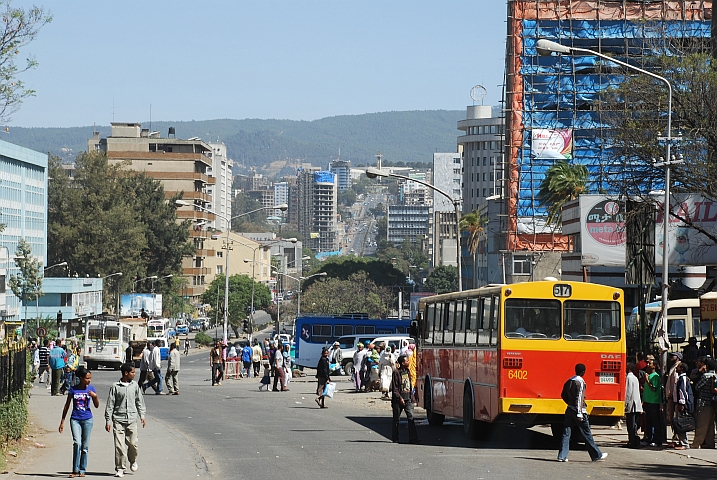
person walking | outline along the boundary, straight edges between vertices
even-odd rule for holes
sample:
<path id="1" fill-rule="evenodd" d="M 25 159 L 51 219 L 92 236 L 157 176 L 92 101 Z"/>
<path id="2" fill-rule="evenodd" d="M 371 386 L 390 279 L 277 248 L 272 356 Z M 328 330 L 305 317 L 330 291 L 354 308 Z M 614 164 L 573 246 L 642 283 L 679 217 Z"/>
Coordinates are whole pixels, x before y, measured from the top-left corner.
<path id="1" fill-rule="evenodd" d="M 259 344 L 257 339 L 255 338 L 253 342 L 252 351 L 252 361 L 254 373 L 255 378 L 259 377 L 262 356 L 263 352 L 261 347 Z"/>
<path id="2" fill-rule="evenodd" d="M 354 385 L 356 392 L 360 392 L 362 387 L 362 377 L 363 379 L 362 368 L 363 362 L 367 352 L 364 348 L 363 343 L 359 342 L 357 344 L 357 349 L 353 356 L 353 363 L 354 367 L 353 378 Z"/>
<path id="3" fill-rule="evenodd" d="M 242 374 L 245 374 L 247 379 L 251 377 L 252 363 L 253 350 L 251 346 L 247 343 L 247 345 L 243 347 L 241 355 L 242 365 L 243 363 L 243 370 Z"/>
<path id="4" fill-rule="evenodd" d="M 161 356 L 160 340 L 155 340 L 154 345 L 151 351 L 148 368 L 152 371 L 154 378 L 142 386 L 143 394 L 147 388 L 152 387 L 155 391 L 156 396 L 162 394 Z"/>
<path id="5" fill-rule="evenodd" d="M 135 369 L 133 365 L 125 363 L 120 367 L 122 378 L 111 386 L 105 410 L 106 432 L 113 431 L 115 450 L 115 477 L 123 477 L 127 463 L 133 473 L 139 468 L 136 461 L 138 453 L 138 419 L 141 423 L 143 428 L 146 426 L 145 415 L 146 411 L 143 397 L 140 393 L 140 386 L 133 381 L 135 376 Z"/>
<path id="6" fill-rule="evenodd" d="M 636 449 L 640 448 L 640 439 L 638 433 L 639 418 L 643 411 L 642 403 L 640 395 L 640 388 L 638 378 L 634 375 L 635 363 L 627 363 L 627 369 L 625 403 L 625 412 L 628 435 L 628 448 L 632 448 Z"/>
<path id="7" fill-rule="evenodd" d="M 180 368 L 180 360 L 181 356 L 175 342 L 170 345 L 170 350 L 167 367 L 166 375 L 167 395 L 179 395 L 178 379 L 178 375 Z"/>
<path id="8" fill-rule="evenodd" d="M 418 443 L 417 433 L 415 424 L 414 413 L 414 407 L 412 397 L 413 386 L 408 368 L 409 364 L 408 358 L 404 355 L 400 355 L 397 361 L 399 367 L 392 374 L 391 388 L 392 396 L 391 402 L 393 415 L 392 422 L 392 441 L 397 444 L 399 440 L 399 420 L 402 411 L 405 411 L 408 422 L 409 439 L 409 443 L 414 444 Z"/>
<path id="9" fill-rule="evenodd" d="M 190 346 L 190 341 L 188 337 L 186 337 L 184 341 L 184 355 L 187 356 L 189 352 Z"/>
<path id="10" fill-rule="evenodd" d="M 643 406 L 645 414 L 645 442 L 652 447 L 661 447 L 663 440 L 663 431 L 661 418 L 662 396 L 662 386 L 660 376 L 656 371 L 654 360 L 648 360 L 645 370 L 647 377 L 644 385 L 643 398 Z"/>
<path id="11" fill-rule="evenodd" d="M 90 384 L 92 375 L 83 365 L 77 368 L 75 375 L 80 380 L 77 385 L 69 388 L 66 402 L 63 410 L 62 417 L 59 427 L 59 433 L 63 434 L 65 418 L 71 404 L 72 410 L 70 423 L 73 440 L 73 469 L 69 477 L 73 478 L 76 476 L 85 477 L 87 466 L 90 436 L 93 425 L 93 417 L 90 406 L 99 407 L 99 399 L 95 388 Z"/>
<path id="12" fill-rule="evenodd" d="M 217 341 L 214 347 L 210 351 L 210 364 L 212 379 L 212 386 L 221 386 L 221 380 L 223 377 L 223 366 L 222 349 L 221 345 L 219 341 Z"/>
<path id="13" fill-rule="evenodd" d="M 48 339 L 44 339 L 43 346 L 39 348 L 37 353 L 39 361 L 38 372 L 38 383 L 41 384 L 43 383 L 43 374 L 47 373 L 46 374 L 46 379 L 45 381 L 47 390 L 51 388 L 51 380 L 52 376 L 51 371 L 49 364 L 49 356 L 50 352 Z"/>
<path id="14" fill-rule="evenodd" d="M 697 361 L 699 376 L 695 382 L 694 387 L 695 393 L 697 397 L 697 407 L 695 416 L 696 428 L 691 448 L 704 448 L 715 449 L 715 418 L 712 400 L 716 393 L 715 388 L 715 370 L 717 366 L 714 360 L 705 356 L 700 356 Z"/>
<path id="15" fill-rule="evenodd" d="M 282 354 L 283 348 L 283 344 L 279 342 L 277 346 L 277 349 L 274 355 L 274 374 L 273 391 L 288 391 L 288 388 L 284 386 L 285 384 L 284 359 Z M 277 382 L 281 387 L 281 389 L 277 388 Z"/>
<path id="16" fill-rule="evenodd" d="M 140 361 L 140 376 L 138 384 L 141 386 L 146 382 L 149 370 L 149 366 L 151 355 L 152 343 L 148 342 L 143 350 Z"/>
<path id="17" fill-rule="evenodd" d="M 601 452 L 595 443 L 592 435 L 588 419 L 586 399 L 586 383 L 583 378 L 586 371 L 586 365 L 579 363 L 575 367 L 575 375 L 568 380 L 564 386 L 561 396 L 567 405 L 564 418 L 564 429 L 560 449 L 558 455 L 558 462 L 568 462 L 568 457 L 572 428 L 577 428 L 583 435 L 589 455 L 593 461 L 600 461 L 605 459 L 609 454 Z"/>
<path id="18" fill-rule="evenodd" d="M 56 396 L 60 395 L 59 390 L 64 369 L 66 365 L 66 353 L 64 349 L 59 346 L 59 338 L 56 344 L 50 351 L 49 358 L 49 365 L 52 373 L 51 386 L 51 395 Z"/>
<path id="19" fill-rule="evenodd" d="M 315 400 L 320 408 L 327 408 L 325 405 L 324 389 L 327 383 L 331 383 L 330 377 L 329 356 L 329 350 L 324 347 L 322 350 L 322 355 L 317 365 L 317 392 L 316 390 L 317 397 Z"/>

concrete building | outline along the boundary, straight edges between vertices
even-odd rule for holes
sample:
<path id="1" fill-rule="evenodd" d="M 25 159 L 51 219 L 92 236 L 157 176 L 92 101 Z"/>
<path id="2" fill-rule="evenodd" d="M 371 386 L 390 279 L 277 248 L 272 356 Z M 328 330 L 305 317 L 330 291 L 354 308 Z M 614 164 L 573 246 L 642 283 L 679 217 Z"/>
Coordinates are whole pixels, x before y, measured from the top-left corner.
<path id="1" fill-rule="evenodd" d="M 209 269 L 204 265 L 209 252 L 204 246 L 204 242 L 209 236 L 205 225 L 216 220 L 216 216 L 200 208 L 208 209 L 213 200 L 208 191 L 216 186 L 217 178 L 208 176 L 208 171 L 213 165 L 213 148 L 199 139 L 182 140 L 174 137 L 175 131 L 174 127 L 169 128 L 169 138 L 161 138 L 159 132 L 150 132 L 138 123 L 126 123 L 112 122 L 111 136 L 102 139 L 97 132 L 88 142 L 89 151 L 105 151 L 110 163 L 114 164 L 127 161 L 131 169 L 143 172 L 161 182 L 168 197 L 181 192 L 183 200 L 197 206 L 180 207 L 177 211 L 179 220 L 190 219 L 194 224 L 190 231 L 190 236 L 197 250 L 194 257 L 186 258 L 182 261 L 183 274 L 187 279 L 188 286 L 184 291 L 191 301 L 197 302 L 204 290 Z"/>
<path id="2" fill-rule="evenodd" d="M 260 243 L 246 236 L 231 232 L 230 234 L 229 275 L 246 275 L 251 277 L 253 272 L 255 281 L 267 284 L 271 278 L 270 269 L 265 265 L 270 264 L 271 252 Z M 223 275 L 226 267 L 226 233 L 214 235 L 205 241 L 205 247 L 216 252 L 214 256 L 208 256 L 206 265 L 210 272 L 206 278 L 206 283 L 210 284 L 217 275 Z M 257 262 L 252 270 L 252 262 L 245 262 L 245 258 Z"/>
<path id="3" fill-rule="evenodd" d="M 421 245 L 428 235 L 431 210 L 430 205 L 389 205 L 387 213 L 387 240 L 398 246 L 407 238 L 412 242 Z"/>
<path id="4" fill-rule="evenodd" d="M 234 176 L 234 189 L 242 191 L 257 190 L 266 189 L 269 185 L 269 179 L 261 174 L 255 173 L 251 175 L 242 175 L 242 174 Z"/>
<path id="5" fill-rule="evenodd" d="M 338 192 L 334 173 L 326 171 L 319 171 L 312 169 L 301 169 L 297 174 L 298 197 L 298 228 L 307 246 L 317 253 L 333 252 L 338 250 L 337 216 L 337 196 Z"/>
<path id="6" fill-rule="evenodd" d="M 62 319 L 59 330 L 60 337 L 71 337 L 84 332 L 84 325 L 87 318 L 100 314 L 104 311 L 103 306 L 103 278 L 89 278 L 44 277 L 42 287 L 43 294 L 37 302 L 30 302 L 29 311 L 34 318 L 56 319 L 58 312 L 62 312 Z M 117 301 L 114 296 L 118 292 L 113 292 L 113 298 Z"/>
<path id="7" fill-rule="evenodd" d="M 256 201 L 263 207 L 272 207 L 276 205 L 275 200 L 275 193 L 273 188 L 266 187 L 268 188 L 257 190 L 253 190 L 245 192 L 251 199 Z"/>
<path id="8" fill-rule="evenodd" d="M 501 195 L 504 175 L 503 174 L 502 154 L 503 146 L 502 136 L 503 132 L 503 118 L 499 116 L 499 110 L 488 106 L 467 106 L 466 119 L 458 122 L 458 129 L 465 133 L 457 138 L 458 148 L 462 153 L 462 164 L 463 176 L 462 183 L 463 213 L 468 213 L 477 209 L 483 200 Z"/>
<path id="9" fill-rule="evenodd" d="M 207 204 L 207 208 L 218 214 L 219 218 L 208 222 L 207 227 L 222 230 L 227 227 L 225 223 L 220 217 L 231 218 L 232 214 L 231 206 L 232 200 L 232 196 L 231 189 L 233 181 L 232 168 L 232 162 L 227 156 L 226 144 L 222 143 L 210 143 L 211 150 L 210 155 L 212 162 L 212 166 L 207 169 L 207 175 L 216 178 L 216 184 L 207 186 L 207 194 L 211 197 L 211 201 Z"/>
<path id="10" fill-rule="evenodd" d="M 46 266 L 47 254 L 47 213 L 48 155 L 0 140 L 0 222 L 5 226 L 0 238 L 0 340 L 5 339 L 6 329 L 13 333 L 20 326 L 24 316 L 21 300 L 14 295 L 8 285 L 10 276 L 20 274 L 13 258 L 19 241 L 23 239 L 30 243 L 32 254 Z"/>
<path id="11" fill-rule="evenodd" d="M 351 161 L 343 160 L 339 159 L 330 162 L 329 167 L 330 172 L 336 175 L 336 179 L 338 191 L 345 191 L 352 187 Z"/>
<path id="12" fill-rule="evenodd" d="M 274 183 L 274 205 L 289 204 L 289 183 L 285 181 Z M 275 209 L 273 215 L 284 218 L 288 217 L 288 211 L 283 211 L 279 209 Z"/>
<path id="13" fill-rule="evenodd" d="M 432 190 L 433 200 L 433 214 L 428 253 L 432 268 L 444 265 L 456 266 L 456 254 L 457 242 L 455 208 L 452 202 L 442 194 Z M 462 153 L 433 153 L 433 185 L 456 199 L 462 199 L 461 185 L 463 177 L 462 168 Z"/>

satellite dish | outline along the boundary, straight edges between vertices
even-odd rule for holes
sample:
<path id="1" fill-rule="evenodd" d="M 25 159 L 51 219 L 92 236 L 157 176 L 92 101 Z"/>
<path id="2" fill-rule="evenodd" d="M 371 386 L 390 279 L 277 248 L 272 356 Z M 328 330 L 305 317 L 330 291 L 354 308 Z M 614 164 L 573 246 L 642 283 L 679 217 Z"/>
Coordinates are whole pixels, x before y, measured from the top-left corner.
<path id="1" fill-rule="evenodd" d="M 473 87 L 470 92 L 470 95 L 475 105 L 475 102 L 480 101 L 482 106 L 483 101 L 487 94 L 487 90 L 481 85 L 477 85 Z"/>

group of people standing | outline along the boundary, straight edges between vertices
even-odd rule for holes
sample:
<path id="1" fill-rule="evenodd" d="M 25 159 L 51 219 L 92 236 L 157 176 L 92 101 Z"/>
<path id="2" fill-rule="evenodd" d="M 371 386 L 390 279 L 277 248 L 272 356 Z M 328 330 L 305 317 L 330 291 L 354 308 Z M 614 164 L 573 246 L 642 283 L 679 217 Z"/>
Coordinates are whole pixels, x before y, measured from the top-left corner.
<path id="1" fill-rule="evenodd" d="M 382 342 L 378 344 L 370 343 L 365 347 L 362 343 L 358 343 L 353 358 L 354 369 L 353 378 L 354 387 L 357 392 L 364 391 L 373 391 L 380 390 L 383 394 L 386 400 L 391 392 L 391 385 L 393 374 L 399 367 L 398 359 L 400 355 L 404 355 L 409 361 L 409 370 L 412 376 L 412 385 L 416 385 L 416 367 L 415 344 L 409 344 L 408 340 L 403 340 L 399 351 L 393 351 L 391 347 Z"/>
<path id="2" fill-rule="evenodd" d="M 224 378 L 225 368 L 227 361 L 241 361 L 242 365 L 240 377 L 250 378 L 253 372 L 254 377 L 258 379 L 262 363 L 264 363 L 264 374 L 260 381 L 260 389 L 264 386 L 268 388 L 271 383 L 270 377 L 274 376 L 273 391 L 288 391 L 288 384 L 292 377 L 292 363 L 289 347 L 278 341 L 270 341 L 266 339 L 261 343 L 255 338 L 250 347 L 247 343 L 239 352 L 234 345 L 230 347 L 218 340 L 209 353 L 210 361 L 212 386 L 221 386 L 221 382 Z"/>
<path id="3" fill-rule="evenodd" d="M 33 358 L 32 379 L 37 378 L 40 384 L 46 383 L 46 388 L 51 390 L 53 396 L 63 395 L 77 381 L 75 372 L 79 365 L 79 360 L 81 356 L 81 348 L 73 344 L 66 344 L 65 340 L 59 338 L 53 341 L 45 339 L 40 347 L 34 340 L 30 344 L 29 349 L 32 360 Z"/>
<path id="4" fill-rule="evenodd" d="M 162 395 L 162 372 L 161 343 L 159 339 L 153 342 L 148 342 L 142 353 L 140 364 L 140 371 L 139 386 L 144 394 L 149 387 L 153 389 L 156 395 Z M 164 378 L 167 388 L 166 395 L 179 395 L 179 385 L 178 378 L 180 367 L 181 355 L 177 347 L 177 343 L 171 342 L 169 347 L 170 349 L 168 357 L 167 368 Z"/>
<path id="5" fill-rule="evenodd" d="M 709 356 L 700 356 L 691 361 L 688 349 L 683 353 L 674 351 L 668 355 L 665 379 L 660 375 L 658 364 L 653 356 L 637 352 L 637 363 L 628 363 L 625 408 L 628 432 L 628 446 L 632 448 L 650 447 L 662 448 L 666 442 L 668 447 L 683 450 L 691 448 L 715 448 L 715 407 L 717 403 L 717 391 L 715 383 L 715 373 L 717 362 Z M 662 436 L 666 426 L 671 427 L 672 435 L 671 442 Z M 688 442 L 687 433 L 694 428 L 695 432 L 692 443 Z M 643 438 L 638 437 L 638 430 L 642 430 Z"/>

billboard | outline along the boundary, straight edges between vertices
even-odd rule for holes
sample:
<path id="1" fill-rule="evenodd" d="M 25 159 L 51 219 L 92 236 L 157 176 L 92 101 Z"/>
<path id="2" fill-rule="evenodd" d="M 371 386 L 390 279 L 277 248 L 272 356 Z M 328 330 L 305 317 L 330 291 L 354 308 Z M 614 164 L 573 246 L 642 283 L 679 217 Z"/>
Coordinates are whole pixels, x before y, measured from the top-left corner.
<path id="1" fill-rule="evenodd" d="M 582 265 L 609 266 L 625 266 L 625 204 L 601 195 L 582 195 L 579 197 L 580 203 L 580 218 L 582 223 L 581 240 Z"/>
<path id="2" fill-rule="evenodd" d="M 717 201 L 695 194 L 676 194 L 671 197 L 671 212 L 668 228 L 668 261 L 670 265 L 677 266 L 693 265 L 700 266 L 717 264 L 717 244 L 706 235 L 691 226 L 699 227 L 713 236 L 717 236 Z M 660 207 L 655 224 L 655 258 L 658 265 L 662 264 L 663 256 L 663 218 Z"/>
<path id="3" fill-rule="evenodd" d="M 140 293 L 121 294 L 120 312 L 120 316 L 125 317 L 140 317 L 142 309 L 150 316 L 155 317 L 162 317 L 162 294 Z"/>
<path id="4" fill-rule="evenodd" d="M 573 134 L 572 129 L 533 129 L 531 133 L 531 157 L 542 159 L 552 159 L 565 160 L 572 159 L 573 141 Z"/>

